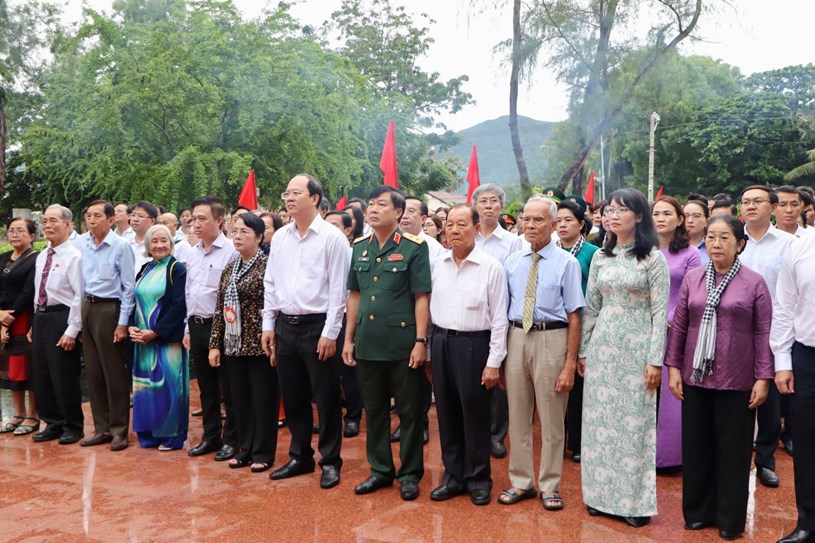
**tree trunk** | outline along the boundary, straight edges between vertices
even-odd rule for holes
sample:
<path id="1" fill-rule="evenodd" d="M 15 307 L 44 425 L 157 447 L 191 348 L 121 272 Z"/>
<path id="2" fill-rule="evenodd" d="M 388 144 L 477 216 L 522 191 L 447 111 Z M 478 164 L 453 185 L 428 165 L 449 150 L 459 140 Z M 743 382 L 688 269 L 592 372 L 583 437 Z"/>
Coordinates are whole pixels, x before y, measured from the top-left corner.
<path id="1" fill-rule="evenodd" d="M 6 145 L 7 139 L 5 106 L 5 93 L 4 89 L 0 88 L 0 200 L 2 200 L 5 191 L 6 171 Z"/>
<path id="2" fill-rule="evenodd" d="M 521 0 L 513 0 L 513 32 L 512 57 L 510 83 L 510 104 L 509 125 L 513 150 L 518 168 L 521 191 L 524 200 L 531 196 L 532 190 L 519 136 L 517 106 L 519 87 L 519 79 L 521 60 Z"/>
<path id="3" fill-rule="evenodd" d="M 592 148 L 597 145 L 602 135 L 611 124 L 615 121 L 632 97 L 636 88 L 647 75 L 665 53 L 674 48 L 682 41 L 689 36 L 697 24 L 702 10 L 702 0 L 696 0 L 694 14 L 689 24 L 684 28 L 678 20 L 679 33 L 667 44 L 658 50 L 632 81 L 620 100 L 613 109 L 606 111 L 601 120 L 592 132 L 587 131 L 582 132 L 591 136 L 581 140 L 582 144 L 573 163 L 564 173 L 560 181 L 559 186 L 562 190 L 581 170 Z M 608 64 L 608 40 L 613 24 L 614 13 L 611 11 L 616 9 L 617 0 L 611 0 L 605 13 L 601 3 L 599 16 L 600 24 L 600 36 L 596 60 L 602 59 L 602 63 L 595 62 L 592 69 L 583 103 L 583 110 L 587 111 L 596 103 L 594 96 L 599 96 L 598 87 L 602 88 L 604 96 L 607 96 L 608 84 L 607 80 Z M 581 121 L 585 122 L 590 116 L 586 114 Z"/>

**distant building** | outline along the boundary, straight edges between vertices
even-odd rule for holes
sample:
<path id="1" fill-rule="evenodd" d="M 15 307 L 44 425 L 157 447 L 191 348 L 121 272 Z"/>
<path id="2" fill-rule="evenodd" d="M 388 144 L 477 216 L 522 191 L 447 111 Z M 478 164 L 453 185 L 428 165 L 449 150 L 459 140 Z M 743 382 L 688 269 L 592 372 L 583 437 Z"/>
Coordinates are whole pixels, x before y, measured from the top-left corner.
<path id="1" fill-rule="evenodd" d="M 432 214 L 437 209 L 441 207 L 451 207 L 454 205 L 466 202 L 466 195 L 440 191 L 430 191 L 425 194 L 426 202 L 431 213 Z"/>

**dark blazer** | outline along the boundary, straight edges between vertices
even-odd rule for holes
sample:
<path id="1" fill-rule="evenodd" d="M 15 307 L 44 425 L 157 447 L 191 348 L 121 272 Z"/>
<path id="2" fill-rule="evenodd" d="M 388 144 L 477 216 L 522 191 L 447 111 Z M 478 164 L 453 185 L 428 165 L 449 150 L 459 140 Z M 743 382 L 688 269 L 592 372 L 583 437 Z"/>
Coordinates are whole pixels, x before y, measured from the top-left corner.
<path id="1" fill-rule="evenodd" d="M 161 307 L 155 325 L 152 329 L 158 336 L 155 341 L 159 343 L 177 343 L 182 341 L 184 335 L 186 314 L 185 287 L 187 271 L 183 263 L 171 256 L 167 266 L 166 292 L 160 299 Z M 146 273 L 147 269 L 153 262 L 152 260 L 142 266 L 136 277 L 136 283 Z M 135 310 L 131 316 L 130 325 L 135 326 Z"/>

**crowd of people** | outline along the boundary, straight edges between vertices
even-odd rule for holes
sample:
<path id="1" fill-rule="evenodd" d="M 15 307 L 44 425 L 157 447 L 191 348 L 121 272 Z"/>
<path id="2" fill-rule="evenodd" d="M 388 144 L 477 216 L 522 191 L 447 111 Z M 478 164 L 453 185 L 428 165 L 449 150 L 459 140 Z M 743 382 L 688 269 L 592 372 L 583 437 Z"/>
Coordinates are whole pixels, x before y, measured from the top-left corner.
<path id="1" fill-rule="evenodd" d="M 774 458 L 780 443 L 793 453 L 798 523 L 779 543 L 815 542 L 815 212 L 810 188 L 747 186 L 737 197 L 690 195 L 686 203 L 665 195 L 650 203 L 637 189 L 620 189 L 595 206 L 551 188 L 526 201 L 517 218 L 504 213 L 505 194 L 498 185 L 481 185 L 468 203 L 431 211 L 423 201 L 385 185 L 333 211 L 317 179 L 301 173 L 289 181 L 279 213 L 239 208 L 229 212 L 215 196 L 200 197 L 176 216 L 145 200 L 132 205 L 95 200 L 84 211 L 81 235 L 69 209 L 56 203 L 43 212 L 42 232 L 49 246 L 38 254 L 32 248 L 38 226 L 28 218 L 14 217 L 6 230 L 12 250 L 0 256 L 0 386 L 11 390 L 15 412 L 0 432 L 32 436 L 33 441 L 127 449 L 131 430 L 141 447 L 169 451 L 182 449 L 188 436 L 190 361 L 199 385 L 203 434 L 189 456 L 211 455 L 231 468 L 263 473 L 275 465 L 281 408 L 291 435 L 288 461 L 268 475 L 273 481 L 320 471 L 319 486 L 328 490 L 341 482 L 343 438 L 359 435 L 363 409 L 370 476 L 353 489 L 364 495 L 399 483 L 401 499 L 416 500 L 424 472 L 423 445 L 429 441 L 428 412 L 435 397 L 444 474 L 429 499 L 441 502 L 466 493 L 476 506 L 492 500 L 491 458 L 509 457 L 509 485 L 496 498 L 503 506 L 538 497 L 547 512 L 566 506 L 560 487 L 565 449 L 580 466 L 583 500 L 590 514 L 616 517 L 637 529 L 657 514 L 656 480 L 659 473 L 682 470 L 685 530 L 716 527 L 722 540 L 737 539 L 745 530 L 752 462 L 761 485 L 778 487 Z M 80 381 L 84 361 L 94 432 L 86 437 Z M 536 474 L 532 428 L 536 413 L 541 427 L 540 457 Z M 398 470 L 390 449 L 399 440 Z M 400 423 L 391 431 L 392 409 Z"/>

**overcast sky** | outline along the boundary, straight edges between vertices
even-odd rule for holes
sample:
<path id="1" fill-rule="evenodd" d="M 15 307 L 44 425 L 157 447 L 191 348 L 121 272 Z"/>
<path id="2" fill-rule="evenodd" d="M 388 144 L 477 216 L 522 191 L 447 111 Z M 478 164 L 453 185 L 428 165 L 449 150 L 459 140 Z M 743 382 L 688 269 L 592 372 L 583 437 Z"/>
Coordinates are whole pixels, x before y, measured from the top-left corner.
<path id="1" fill-rule="evenodd" d="M 461 129 L 508 113 L 508 75 L 492 52 L 492 47 L 500 41 L 511 37 L 511 12 L 479 14 L 469 7 L 471 0 L 393 0 L 409 6 L 411 11 L 428 13 L 437 21 L 430 31 L 435 41 L 428 55 L 419 65 L 426 71 L 438 71 L 445 80 L 465 73 L 471 78 L 465 89 L 473 95 L 476 104 L 441 120 L 453 129 Z M 815 14 L 815 0 L 730 0 L 735 10 L 723 6 L 712 19 L 702 20 L 699 33 L 703 41 L 683 46 L 682 52 L 708 55 L 739 67 L 746 74 L 814 61 L 811 43 L 811 27 Z M 531 89 L 523 88 L 519 102 L 519 114 L 542 120 L 555 121 L 564 119 L 567 99 L 564 89 L 558 86 L 551 74 L 540 70 Z M 318 26 L 341 4 L 341 0 L 302 0 L 292 8 L 292 12 L 302 23 Z M 266 3 L 262 0 L 233 0 L 246 17 L 258 16 Z M 108 10 L 112 0 L 88 0 L 88 4 L 97 9 Z M 68 11 L 76 17 L 80 13 L 82 1 L 68 0 Z M 277 0 L 269 3 L 276 6 Z"/>

